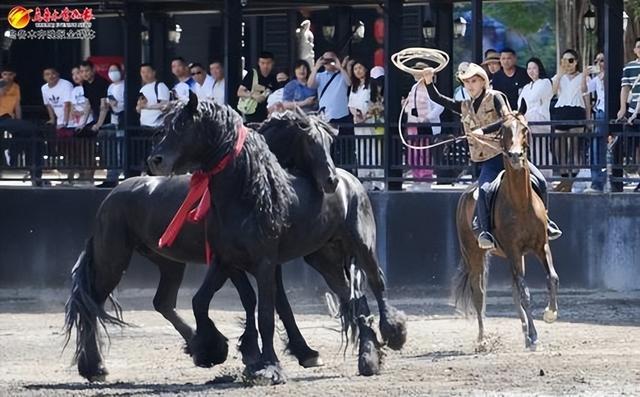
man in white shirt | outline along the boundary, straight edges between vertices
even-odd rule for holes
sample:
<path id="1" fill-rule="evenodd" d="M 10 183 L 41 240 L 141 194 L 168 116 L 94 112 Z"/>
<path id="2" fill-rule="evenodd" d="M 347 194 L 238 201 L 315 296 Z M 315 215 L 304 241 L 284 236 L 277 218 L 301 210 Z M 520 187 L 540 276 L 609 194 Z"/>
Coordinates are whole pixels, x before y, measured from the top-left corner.
<path id="1" fill-rule="evenodd" d="M 136 107 L 136 111 L 140 113 L 140 122 L 141 126 L 152 127 L 157 127 L 162 125 L 161 110 L 170 100 L 170 93 L 168 88 L 164 83 L 156 81 L 156 72 L 152 65 L 146 63 L 141 65 L 140 70 L 141 79 L 144 84 L 140 91 L 140 95 Z"/>
<path id="2" fill-rule="evenodd" d="M 340 135 L 354 136 L 353 119 L 348 107 L 348 93 L 351 83 L 351 79 L 348 72 L 351 68 L 353 61 L 348 61 L 348 56 L 341 62 L 337 55 L 334 51 L 327 51 L 318 59 L 313 68 L 307 82 L 308 88 L 317 88 L 319 105 L 320 112 L 324 114 L 324 119 L 331 123 L 337 124 Z M 355 147 L 352 141 L 346 141 L 342 148 L 336 148 L 336 158 L 337 158 L 348 164 L 355 164 L 356 160 Z M 324 66 L 325 71 L 318 73 L 319 69 Z M 345 153 L 338 153 L 343 149 Z"/>
<path id="3" fill-rule="evenodd" d="M 57 129 L 66 127 L 69 120 L 69 115 L 71 108 L 71 93 L 73 89 L 72 83 L 64 79 L 60 78 L 59 74 L 55 68 L 50 67 L 43 70 L 43 78 L 46 83 L 41 88 L 43 102 L 47 109 L 49 116 L 47 123 L 56 126 Z"/>
<path id="4" fill-rule="evenodd" d="M 213 87 L 214 79 L 206 73 L 203 67 L 200 63 L 193 63 L 189 65 L 191 76 L 195 82 L 194 91 L 199 101 L 209 100 L 212 99 L 212 91 Z"/>
<path id="5" fill-rule="evenodd" d="M 211 96 L 215 102 L 221 105 L 227 103 L 225 99 L 225 87 L 224 68 L 222 62 L 215 59 L 209 66 L 210 73 L 213 80 L 212 92 Z"/>
<path id="6" fill-rule="evenodd" d="M 188 102 L 189 98 L 189 91 L 196 93 L 195 88 L 196 82 L 192 77 L 186 61 L 181 57 L 172 58 L 171 65 L 172 73 L 178 81 L 174 86 L 172 90 L 177 100 Z"/>

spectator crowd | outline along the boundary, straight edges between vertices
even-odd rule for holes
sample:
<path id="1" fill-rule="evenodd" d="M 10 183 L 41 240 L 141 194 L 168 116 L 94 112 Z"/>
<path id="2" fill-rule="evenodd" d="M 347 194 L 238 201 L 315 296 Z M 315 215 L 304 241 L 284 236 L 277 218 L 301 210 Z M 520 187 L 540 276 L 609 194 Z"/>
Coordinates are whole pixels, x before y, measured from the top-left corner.
<path id="1" fill-rule="evenodd" d="M 294 109 L 316 114 L 336 127 L 340 136 L 333 153 L 338 163 L 365 180 L 370 189 L 383 189 L 382 154 L 384 68 L 377 66 L 372 68 L 365 60 L 343 57 L 335 51 L 326 51 L 312 65 L 305 60 L 297 60 L 291 70 L 278 68 L 273 54 L 265 51 L 259 54 L 257 64 L 245 70 L 241 84 L 237 87 L 238 109 L 247 123 L 262 123 L 271 113 Z M 579 171 L 576 167 L 587 156 L 591 163 L 591 183 L 587 191 L 599 192 L 604 191 L 606 176 L 602 169 L 607 147 L 607 125 L 595 123 L 596 139 L 589 140 L 588 145 L 578 135 L 586 130 L 584 120 L 604 121 L 604 80 L 606 69 L 604 54 L 598 53 L 590 66 L 584 66 L 577 51 L 569 49 L 562 52 L 555 76 L 548 76 L 540 58 L 532 57 L 520 66 L 515 50 L 506 48 L 499 51 L 487 50 L 481 65 L 487 73 L 492 88 L 505 94 L 508 103 L 513 110 L 524 107 L 533 135 L 543 134 L 532 149 L 532 161 L 540 166 L 557 165 L 562 179 L 555 189 L 559 191 L 571 191 L 573 182 Z M 123 138 L 126 70 L 116 62 L 108 66 L 108 80 L 97 74 L 95 66 L 87 59 L 68 71 L 71 81 L 62 78 L 56 67 L 46 67 L 42 72 L 42 101 L 48 116 L 46 123 L 57 140 L 103 137 Z M 210 62 L 208 66 L 176 57 L 169 63 L 176 83 L 170 87 L 158 79 L 153 65 L 144 62 L 137 71 L 142 81 L 135 107 L 141 127 L 135 134 L 148 135 L 162 123 L 162 112 L 172 100 L 187 100 L 192 93 L 201 101 L 208 100 L 226 104 L 224 66 L 218 59 Z M 406 133 L 416 142 L 429 142 L 441 132 L 440 118 L 445 108 L 432 100 L 420 75 L 416 75 L 414 84 L 402 99 L 407 125 Z M 0 129 L 18 137 L 33 137 L 33 124 L 22 119 L 20 89 L 15 68 L 4 66 L 0 83 Z M 633 122 L 640 113 L 640 38 L 634 48 L 637 59 L 625 65 L 621 85 L 619 118 Z M 122 170 L 109 164 L 119 164 L 123 154 L 119 145 L 114 149 L 74 143 L 58 151 L 62 156 L 94 159 L 97 154 L 105 159 L 106 179 L 99 187 L 112 187 L 118 184 Z M 410 176 L 420 181 L 432 179 L 430 152 L 409 150 L 406 157 Z M 34 153 L 17 144 L 9 146 L 4 138 L 2 146 L 3 162 L 14 166 L 23 151 L 27 162 L 41 159 L 31 159 Z M 68 183 L 93 184 L 94 167 L 86 166 L 69 173 Z M 470 95 L 461 84 L 455 88 L 453 99 L 464 100 Z M 462 61 L 457 67 L 456 75 L 463 75 L 470 64 Z M 41 174 L 31 175 L 35 185 L 42 185 Z M 551 132 L 567 139 L 551 139 Z"/>

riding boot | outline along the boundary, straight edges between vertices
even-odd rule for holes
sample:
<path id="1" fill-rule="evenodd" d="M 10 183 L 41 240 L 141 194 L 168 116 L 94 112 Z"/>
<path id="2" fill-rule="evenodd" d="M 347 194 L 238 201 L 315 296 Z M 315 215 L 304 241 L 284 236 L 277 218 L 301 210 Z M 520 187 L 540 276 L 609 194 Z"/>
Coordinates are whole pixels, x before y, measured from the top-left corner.
<path id="1" fill-rule="evenodd" d="M 558 238 L 562 235 L 562 232 L 554 221 L 549 218 L 548 213 L 548 194 L 545 182 L 537 180 L 537 182 L 532 184 L 534 191 L 538 194 L 542 201 L 546 210 L 547 218 L 547 231 L 549 240 L 554 240 Z"/>
<path id="2" fill-rule="evenodd" d="M 495 239 L 490 232 L 490 215 L 486 198 L 486 194 L 481 187 L 479 190 L 478 200 L 476 205 L 477 219 L 481 231 L 477 238 L 478 244 L 481 249 L 493 249 L 496 247 L 495 243 Z"/>

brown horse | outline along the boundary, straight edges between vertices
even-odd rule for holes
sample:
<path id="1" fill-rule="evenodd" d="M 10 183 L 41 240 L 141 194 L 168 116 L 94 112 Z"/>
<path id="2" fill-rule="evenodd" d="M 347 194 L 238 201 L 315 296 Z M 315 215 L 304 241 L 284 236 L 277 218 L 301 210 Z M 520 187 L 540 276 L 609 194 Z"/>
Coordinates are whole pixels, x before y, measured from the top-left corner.
<path id="1" fill-rule="evenodd" d="M 559 280 L 554 267 L 547 232 L 547 215 L 542 201 L 532 188 L 527 154 L 529 129 L 525 118 L 520 113 L 512 112 L 504 116 L 500 141 L 505 170 L 492 209 L 493 229 L 494 235 L 497 240 L 497 248 L 491 252 L 479 248 L 472 226 L 475 204 L 474 192 L 478 187 L 474 185 L 465 191 L 461 196 L 458 203 L 456 220 L 462 259 L 458 272 L 455 288 L 455 304 L 466 313 L 471 312 L 471 301 L 477 314 L 479 329 L 478 341 L 482 342 L 484 335 L 483 319 L 486 293 L 488 260 L 487 254 L 498 255 L 507 259 L 511 263 L 513 297 L 516 308 L 521 320 L 527 348 L 536 349 L 537 334 L 531 313 L 529 291 L 524 279 L 525 269 L 524 255 L 531 251 L 543 263 L 547 276 L 547 285 L 549 292 L 549 303 L 545 310 L 543 318 L 547 322 L 554 322 L 557 317 L 557 292 Z"/>

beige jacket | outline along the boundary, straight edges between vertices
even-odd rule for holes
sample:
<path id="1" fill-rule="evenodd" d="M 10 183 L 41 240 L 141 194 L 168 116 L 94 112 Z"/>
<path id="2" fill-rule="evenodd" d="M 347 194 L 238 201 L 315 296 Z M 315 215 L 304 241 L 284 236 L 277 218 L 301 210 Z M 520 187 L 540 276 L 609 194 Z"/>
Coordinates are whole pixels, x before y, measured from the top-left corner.
<path id="1" fill-rule="evenodd" d="M 473 130 L 484 127 L 499 120 L 500 118 L 494 104 L 494 97 L 497 97 L 502 106 L 501 114 L 505 115 L 508 111 L 506 105 L 502 96 L 495 91 L 487 89 L 477 112 L 473 109 L 473 99 L 464 100 L 461 104 L 462 113 L 461 118 L 466 136 L 470 135 Z M 501 154 L 501 143 L 497 132 L 485 134 L 482 136 L 472 135 L 468 140 L 472 162 L 483 162 Z"/>

